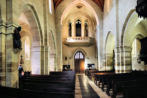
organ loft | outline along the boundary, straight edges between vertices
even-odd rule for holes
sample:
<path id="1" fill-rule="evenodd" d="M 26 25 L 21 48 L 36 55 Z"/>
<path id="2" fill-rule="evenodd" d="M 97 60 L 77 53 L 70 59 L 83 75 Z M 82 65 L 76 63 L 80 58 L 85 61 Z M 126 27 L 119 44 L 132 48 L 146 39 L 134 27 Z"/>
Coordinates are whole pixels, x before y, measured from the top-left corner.
<path id="1" fill-rule="evenodd" d="M 1 98 L 147 98 L 146 90 L 147 86 L 147 11 L 147 0 L 0 0 L 0 94 Z"/>

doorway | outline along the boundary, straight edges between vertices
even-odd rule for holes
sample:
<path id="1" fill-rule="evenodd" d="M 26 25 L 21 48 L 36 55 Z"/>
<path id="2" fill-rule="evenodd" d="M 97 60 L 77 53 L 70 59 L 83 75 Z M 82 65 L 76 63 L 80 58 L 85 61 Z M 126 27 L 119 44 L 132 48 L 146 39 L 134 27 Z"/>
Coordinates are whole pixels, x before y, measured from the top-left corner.
<path id="1" fill-rule="evenodd" d="M 84 73 L 85 69 L 84 64 L 85 66 L 85 55 L 80 51 L 76 52 L 76 53 L 74 57 L 75 65 L 75 72 L 78 73 Z"/>

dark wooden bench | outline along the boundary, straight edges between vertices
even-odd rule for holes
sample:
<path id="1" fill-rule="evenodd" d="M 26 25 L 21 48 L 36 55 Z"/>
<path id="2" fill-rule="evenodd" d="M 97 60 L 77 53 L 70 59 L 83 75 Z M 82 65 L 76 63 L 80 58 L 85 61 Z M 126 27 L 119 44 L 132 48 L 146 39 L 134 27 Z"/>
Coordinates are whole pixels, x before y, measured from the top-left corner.
<path id="1" fill-rule="evenodd" d="M 49 75 L 26 75 L 22 78 L 20 82 L 21 85 L 19 89 L 13 88 L 4 87 L 0 87 L 0 96 L 2 96 L 2 98 L 74 98 L 75 92 L 74 94 L 75 86 L 75 73 L 71 71 L 68 71 L 64 72 L 50 72 L 52 73 L 48 76 Z"/>
<path id="2" fill-rule="evenodd" d="M 112 97 L 114 98 L 118 95 L 116 94 L 120 94 L 120 93 L 124 95 L 125 96 L 132 96 L 134 95 L 130 95 L 134 93 L 132 92 L 131 91 L 131 88 L 133 88 L 137 90 L 139 89 L 137 88 L 141 88 L 140 90 L 142 91 L 146 89 L 147 87 L 147 72 L 135 72 L 122 74 L 108 73 L 106 72 L 102 73 L 98 72 L 100 73 L 97 73 L 94 75 L 95 81 L 96 84 L 104 91 L 105 86 L 107 88 L 106 91 L 107 94 L 110 95 L 110 90 L 114 91 L 113 92 Z M 130 92 L 129 95 L 127 95 L 126 91 L 128 91 L 124 89 L 128 88 L 129 93 Z M 142 94 L 142 96 L 145 96 L 145 93 L 139 92 L 138 93 L 138 94 Z M 135 97 L 123 97 L 126 98 L 137 98 Z M 133 92 L 135 93 L 136 93 L 138 92 Z M 136 90 L 132 90 L 133 91 L 134 91 Z"/>
<path id="3" fill-rule="evenodd" d="M 66 93 L 60 92 L 49 92 L 45 91 L 47 92 L 43 91 L 39 91 L 27 90 L 23 90 L 14 88 L 4 87 L 0 87 L 0 93 L 1 91 L 0 96 L 2 98 L 74 98 L 74 97 L 73 93 L 67 92 Z"/>

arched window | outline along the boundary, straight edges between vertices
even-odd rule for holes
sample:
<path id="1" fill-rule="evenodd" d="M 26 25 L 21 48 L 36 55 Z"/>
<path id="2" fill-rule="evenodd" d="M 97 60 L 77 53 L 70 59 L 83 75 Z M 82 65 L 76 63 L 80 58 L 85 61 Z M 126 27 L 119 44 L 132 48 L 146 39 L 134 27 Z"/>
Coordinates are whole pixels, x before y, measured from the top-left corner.
<path id="1" fill-rule="evenodd" d="M 52 13 L 52 0 L 49 0 L 49 11 L 51 15 Z"/>
<path id="2" fill-rule="evenodd" d="M 84 54 L 80 51 L 78 51 L 75 55 L 75 59 L 84 59 Z"/>
<path id="3" fill-rule="evenodd" d="M 76 22 L 76 37 L 80 37 L 81 35 L 81 22 L 82 21 L 78 20 Z"/>
<path id="4" fill-rule="evenodd" d="M 88 37 L 88 24 L 89 23 L 85 22 L 85 36 Z"/>
<path id="5" fill-rule="evenodd" d="M 68 27 L 69 27 L 68 33 L 70 34 L 68 34 L 70 38 L 72 35 L 72 31 L 71 33 L 72 28 L 72 24 L 70 22 Z"/>
<path id="6" fill-rule="evenodd" d="M 26 60 L 30 60 L 30 41 L 28 37 L 26 37 L 24 45 L 25 53 L 25 58 Z"/>

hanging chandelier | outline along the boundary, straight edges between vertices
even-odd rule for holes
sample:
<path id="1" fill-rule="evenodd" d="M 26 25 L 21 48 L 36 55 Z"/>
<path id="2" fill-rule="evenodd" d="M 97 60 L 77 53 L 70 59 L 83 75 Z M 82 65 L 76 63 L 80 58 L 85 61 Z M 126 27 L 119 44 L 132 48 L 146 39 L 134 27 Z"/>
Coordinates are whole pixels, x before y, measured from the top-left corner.
<path id="1" fill-rule="evenodd" d="M 147 0 L 137 0 L 136 12 L 137 12 L 139 17 L 147 18 Z"/>

